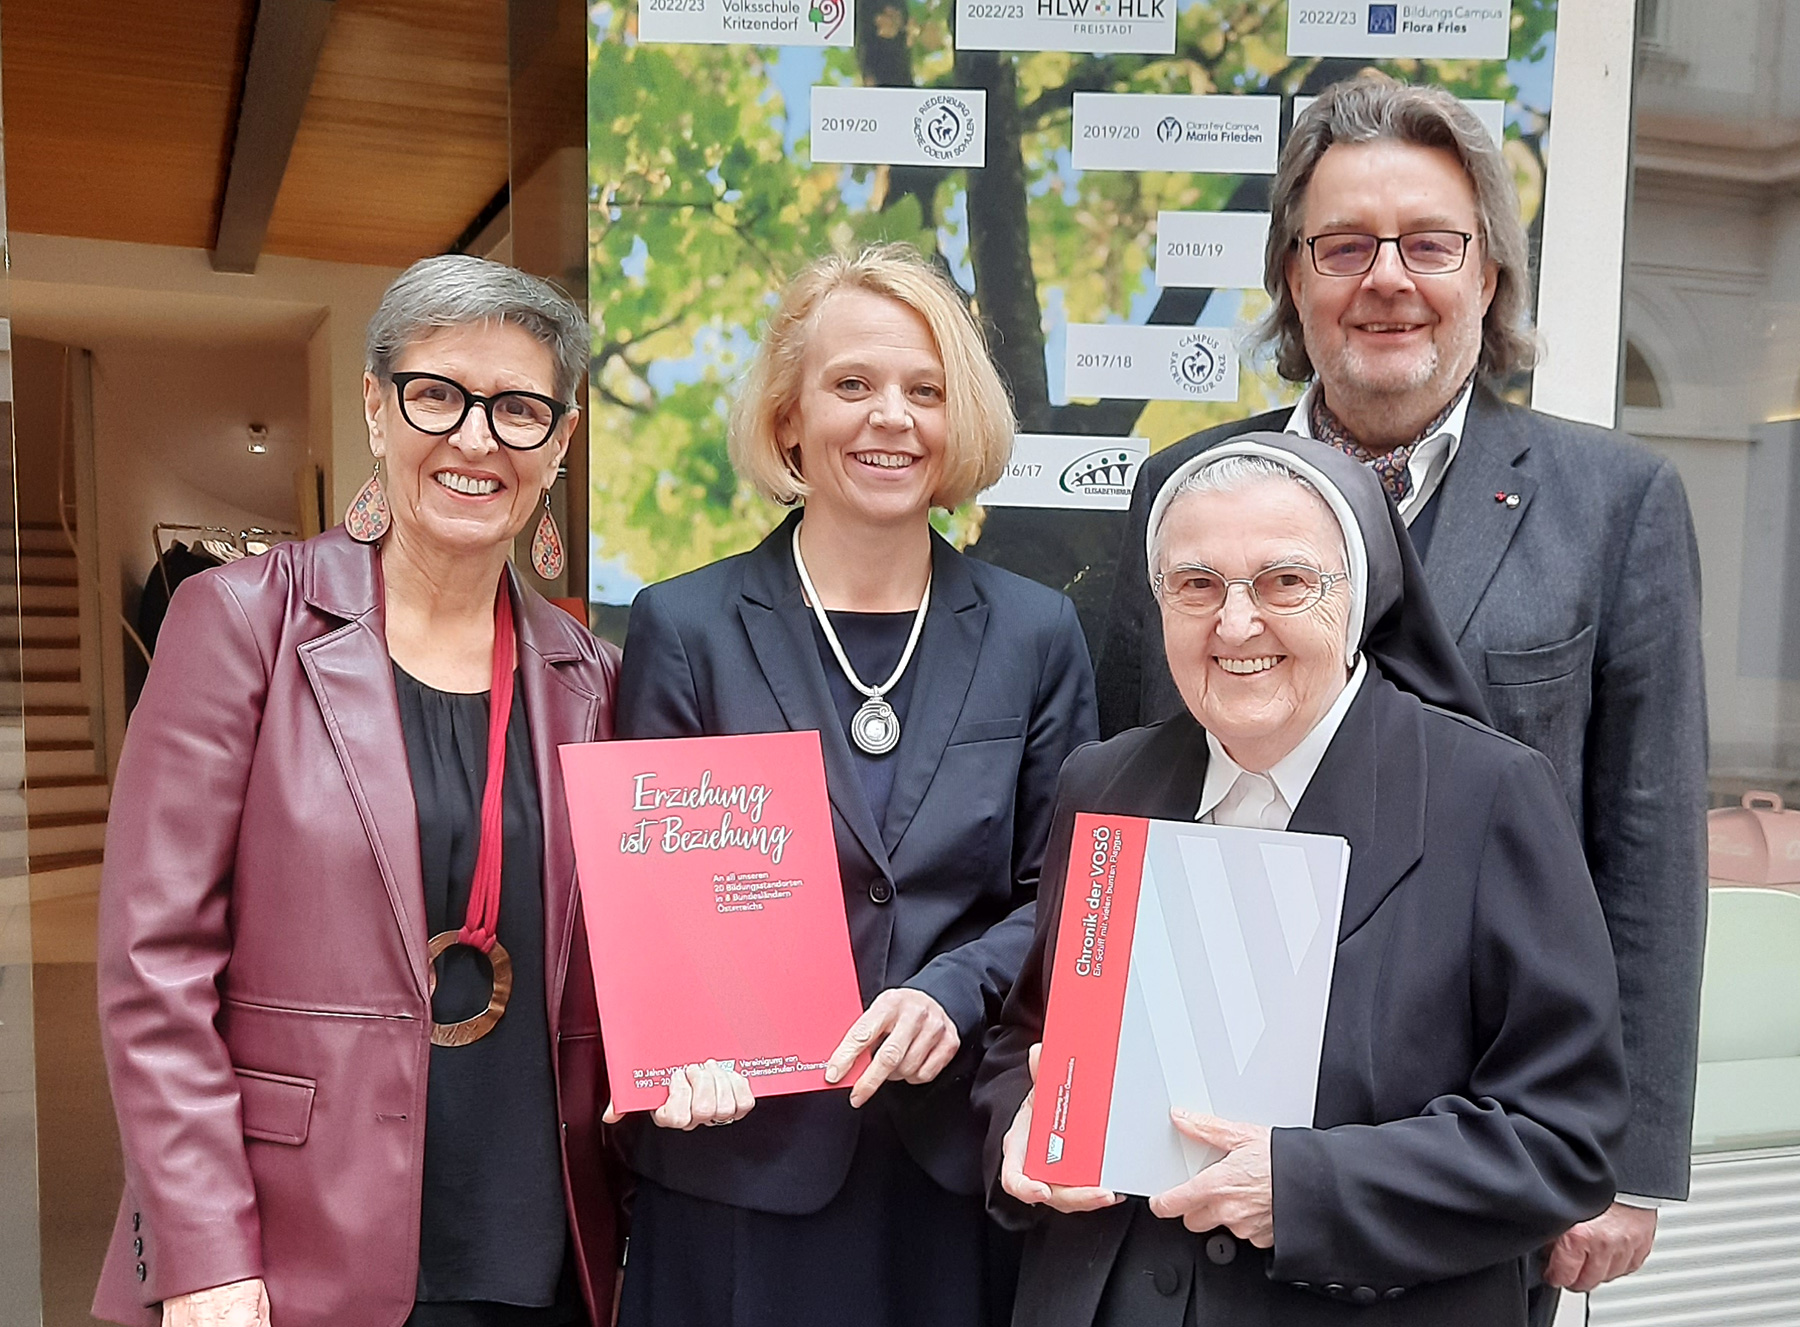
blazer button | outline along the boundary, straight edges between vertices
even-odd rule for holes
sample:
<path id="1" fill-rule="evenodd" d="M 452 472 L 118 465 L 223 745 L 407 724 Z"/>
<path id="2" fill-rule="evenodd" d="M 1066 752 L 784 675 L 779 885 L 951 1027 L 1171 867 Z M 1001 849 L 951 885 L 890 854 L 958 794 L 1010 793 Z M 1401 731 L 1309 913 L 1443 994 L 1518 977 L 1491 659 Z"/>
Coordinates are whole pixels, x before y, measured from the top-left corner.
<path id="1" fill-rule="evenodd" d="M 133 1245 L 133 1252 L 135 1257 L 141 1257 L 144 1250 L 144 1245 L 142 1237 L 134 1238 Z"/>
<path id="2" fill-rule="evenodd" d="M 1395 1300 L 1403 1296 L 1406 1292 L 1404 1287 L 1392 1287 L 1383 1292 L 1382 1297 L 1390 1301 Z"/>
<path id="3" fill-rule="evenodd" d="M 1331 1283 L 1333 1284 L 1327 1284 L 1324 1288 L 1326 1294 L 1335 1297 L 1340 1297 L 1344 1294 L 1345 1288 L 1342 1284 Z"/>
<path id="4" fill-rule="evenodd" d="M 1215 1265 L 1222 1266 L 1228 1265 L 1234 1260 L 1237 1250 L 1237 1241 L 1231 1235 L 1221 1232 L 1216 1232 L 1205 1241 L 1205 1252 L 1209 1261 Z"/>
<path id="5" fill-rule="evenodd" d="M 132 1228 L 134 1232 L 140 1230 L 141 1226 L 141 1213 L 134 1212 L 132 1219 Z"/>
<path id="6" fill-rule="evenodd" d="M 885 904 L 891 901 L 894 893 L 893 887 L 884 879 L 879 879 L 870 886 L 869 895 L 872 901 L 878 904 Z"/>
<path id="7" fill-rule="evenodd" d="M 1155 1287 L 1160 1294 L 1167 1297 L 1173 1297 L 1181 1288 L 1182 1278 L 1178 1268 L 1169 1264 L 1162 1264 L 1155 1269 L 1153 1279 Z"/>
<path id="8" fill-rule="evenodd" d="M 135 1271 L 136 1278 L 140 1283 L 145 1281 L 147 1277 L 147 1272 L 146 1265 L 141 1261 L 136 1264 Z"/>
<path id="9" fill-rule="evenodd" d="M 1365 1306 L 1374 1304 L 1379 1298 L 1378 1292 L 1372 1287 L 1366 1286 L 1357 1286 L 1352 1291 L 1350 1297 L 1354 1303 Z"/>

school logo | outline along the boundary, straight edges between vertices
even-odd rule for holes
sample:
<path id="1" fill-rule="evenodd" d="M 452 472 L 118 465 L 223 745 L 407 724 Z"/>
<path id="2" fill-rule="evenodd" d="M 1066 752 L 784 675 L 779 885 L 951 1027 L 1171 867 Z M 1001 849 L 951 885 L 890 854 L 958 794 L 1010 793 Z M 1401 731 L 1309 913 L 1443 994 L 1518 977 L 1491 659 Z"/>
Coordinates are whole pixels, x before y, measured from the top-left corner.
<path id="1" fill-rule="evenodd" d="M 1209 394 L 1221 385 L 1229 364 L 1228 357 L 1224 353 L 1217 333 L 1197 330 L 1182 337 L 1171 356 L 1169 367 L 1171 378 L 1177 388 L 1187 394 L 1198 397 Z"/>
<path id="2" fill-rule="evenodd" d="M 916 141 L 922 151 L 935 160 L 952 161 L 962 156 L 972 143 L 976 128 L 976 118 L 970 105 L 962 98 L 949 94 L 939 94 L 926 99 L 915 116 L 913 127 Z"/>
<path id="3" fill-rule="evenodd" d="M 1371 3 L 1368 10 L 1368 33 L 1372 35 L 1395 35 L 1397 31 L 1397 3 Z"/>
<path id="4" fill-rule="evenodd" d="M 1168 143 L 1176 140 L 1181 137 L 1183 130 L 1182 122 L 1176 116 L 1165 116 L 1158 123 L 1156 131 L 1159 142 Z"/>
<path id="5" fill-rule="evenodd" d="M 1085 497 L 1130 497 L 1136 469 L 1142 458 L 1122 449 L 1108 448 L 1087 453 L 1073 460 L 1059 476 L 1058 485 L 1062 492 Z"/>
<path id="6" fill-rule="evenodd" d="M 836 34 L 846 15 L 846 0 L 813 0 L 808 13 L 808 19 L 816 34 L 828 40 Z"/>

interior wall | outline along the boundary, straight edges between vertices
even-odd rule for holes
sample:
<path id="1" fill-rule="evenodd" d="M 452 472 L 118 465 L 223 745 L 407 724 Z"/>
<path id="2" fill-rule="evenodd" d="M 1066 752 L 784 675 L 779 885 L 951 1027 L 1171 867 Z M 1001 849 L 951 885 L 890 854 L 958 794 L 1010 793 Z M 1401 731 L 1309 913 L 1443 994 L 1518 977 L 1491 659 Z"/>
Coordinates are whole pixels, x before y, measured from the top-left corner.
<path id="1" fill-rule="evenodd" d="M 58 467 L 67 461 L 59 443 L 67 431 L 65 346 L 20 334 L 13 339 L 12 366 L 21 388 L 16 395 L 14 422 L 15 472 L 17 515 L 21 523 L 55 523 L 58 519 Z M 74 496 L 72 483 L 63 485 L 72 508 Z"/>
<path id="2" fill-rule="evenodd" d="M 128 582 L 141 585 L 153 563 L 152 526 L 159 521 L 217 525 L 235 530 L 250 526 L 297 528 L 299 513 L 292 473 L 306 458 L 309 412 L 307 345 L 295 344 L 215 346 L 151 343 L 101 345 L 93 353 L 95 455 L 101 525 L 118 543 L 118 568 Z M 254 423 L 267 429 L 266 453 L 251 454 L 248 429 Z"/>
<path id="3" fill-rule="evenodd" d="M 326 525 L 334 524 L 370 468 L 360 390 L 364 335 L 368 320 L 397 272 L 390 268 L 264 256 L 255 274 L 216 274 L 201 250 L 35 235 L 11 237 L 13 324 L 22 334 L 91 351 L 100 670 L 108 770 L 115 768 L 123 738 L 128 671 L 140 660 L 121 628 L 121 613 L 135 621 L 137 596 L 154 559 L 150 528 L 159 520 L 200 522 L 237 528 L 273 524 L 310 530 L 297 497 L 299 475 L 315 464 L 324 477 Z M 253 422 L 269 427 L 269 453 L 250 456 L 246 428 Z M 59 377 L 41 387 L 52 395 Z"/>
<path id="4" fill-rule="evenodd" d="M 399 269 L 264 255 L 253 275 L 213 272 L 204 250 L 27 234 L 11 235 L 11 296 L 15 329 L 23 333 L 89 347 L 104 339 L 221 345 L 277 340 L 306 348 L 319 406 L 311 414 L 308 456 L 326 476 L 327 520 L 333 524 L 366 478 L 369 466 L 360 384 L 366 324 Z"/>

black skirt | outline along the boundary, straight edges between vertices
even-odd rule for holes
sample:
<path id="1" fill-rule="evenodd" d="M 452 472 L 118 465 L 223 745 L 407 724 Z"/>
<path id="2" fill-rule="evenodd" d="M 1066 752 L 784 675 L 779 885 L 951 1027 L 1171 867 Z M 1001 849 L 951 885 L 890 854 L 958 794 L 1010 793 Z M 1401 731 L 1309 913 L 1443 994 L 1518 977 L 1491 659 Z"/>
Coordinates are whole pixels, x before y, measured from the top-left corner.
<path id="1" fill-rule="evenodd" d="M 989 1221 L 981 1198 L 954 1194 L 938 1185 L 910 1156 L 883 1110 L 869 1109 L 845 1185 L 823 1210 L 799 1216 L 761 1212 L 679 1193 L 638 1177 L 618 1327 L 1000 1327 L 1009 1322 L 1018 1266 L 1017 1239 Z"/>

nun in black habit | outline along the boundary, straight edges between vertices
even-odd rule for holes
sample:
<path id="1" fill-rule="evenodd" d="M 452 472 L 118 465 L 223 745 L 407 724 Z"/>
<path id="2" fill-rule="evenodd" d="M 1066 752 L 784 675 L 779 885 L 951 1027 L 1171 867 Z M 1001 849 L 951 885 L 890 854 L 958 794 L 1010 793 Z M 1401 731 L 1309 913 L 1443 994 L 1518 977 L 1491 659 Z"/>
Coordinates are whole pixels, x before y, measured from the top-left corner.
<path id="1" fill-rule="evenodd" d="M 1151 510 L 1148 553 L 1174 673 L 1190 712 L 1076 751 L 1063 766 L 1032 951 L 991 1038 L 974 1097 L 987 1114 L 990 1207 L 1001 1221 L 1029 1232 L 1015 1322 L 1035 1326 L 1236 1327 L 1523 1326 L 1535 1252 L 1566 1228 L 1603 1210 L 1614 1193 L 1606 1156 L 1628 1113 L 1612 952 L 1576 831 L 1545 757 L 1487 728 L 1479 696 L 1425 595 L 1419 562 L 1377 479 L 1339 451 L 1296 436 L 1250 433 L 1197 456 L 1171 476 Z M 1082 810 L 1342 835 L 1352 847 L 1312 1128 L 1267 1128 L 1175 1112 L 1174 1127 L 1227 1153 L 1185 1185 L 1145 1200 L 1088 1189 L 1051 1188 L 1020 1173 L 1074 814 Z"/>

